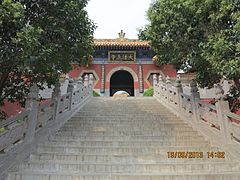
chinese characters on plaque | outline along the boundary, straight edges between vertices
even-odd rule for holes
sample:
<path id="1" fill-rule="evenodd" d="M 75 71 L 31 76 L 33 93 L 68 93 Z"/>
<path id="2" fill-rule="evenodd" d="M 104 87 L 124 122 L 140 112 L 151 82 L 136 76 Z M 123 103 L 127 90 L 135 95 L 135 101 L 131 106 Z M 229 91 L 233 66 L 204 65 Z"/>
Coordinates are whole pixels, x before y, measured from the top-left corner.
<path id="1" fill-rule="evenodd" d="M 109 56 L 108 58 L 110 62 L 117 62 L 122 61 L 127 62 L 125 61 L 134 62 L 136 59 L 136 52 L 134 51 L 111 51 L 109 52 Z"/>

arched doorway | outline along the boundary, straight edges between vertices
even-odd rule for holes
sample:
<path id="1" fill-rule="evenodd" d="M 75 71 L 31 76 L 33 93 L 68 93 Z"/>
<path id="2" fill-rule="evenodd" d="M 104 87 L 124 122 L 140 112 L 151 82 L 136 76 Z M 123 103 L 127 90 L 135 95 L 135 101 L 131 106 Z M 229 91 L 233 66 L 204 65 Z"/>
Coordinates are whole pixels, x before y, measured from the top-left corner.
<path id="1" fill-rule="evenodd" d="M 118 91 L 125 91 L 129 93 L 131 95 L 129 96 L 134 96 L 134 80 L 131 74 L 127 71 L 124 70 L 120 70 L 116 72 L 111 76 L 110 83 L 110 96 L 112 96 Z"/>

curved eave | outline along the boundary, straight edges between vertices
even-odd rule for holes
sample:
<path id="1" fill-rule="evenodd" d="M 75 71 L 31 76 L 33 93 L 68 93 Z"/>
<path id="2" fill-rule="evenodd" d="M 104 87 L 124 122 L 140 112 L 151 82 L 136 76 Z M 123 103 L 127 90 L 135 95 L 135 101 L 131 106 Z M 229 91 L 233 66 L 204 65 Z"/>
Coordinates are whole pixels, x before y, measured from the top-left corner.
<path id="1" fill-rule="evenodd" d="M 95 45 L 96 49 L 150 49 L 150 47 L 149 42 L 145 41 L 132 40 L 122 41 L 103 40 L 95 40 Z"/>
<path id="2" fill-rule="evenodd" d="M 98 49 L 150 49 L 150 47 L 149 45 L 145 46 L 147 45 L 137 45 L 139 46 L 133 45 L 135 46 L 131 45 L 95 45 L 95 48 Z"/>

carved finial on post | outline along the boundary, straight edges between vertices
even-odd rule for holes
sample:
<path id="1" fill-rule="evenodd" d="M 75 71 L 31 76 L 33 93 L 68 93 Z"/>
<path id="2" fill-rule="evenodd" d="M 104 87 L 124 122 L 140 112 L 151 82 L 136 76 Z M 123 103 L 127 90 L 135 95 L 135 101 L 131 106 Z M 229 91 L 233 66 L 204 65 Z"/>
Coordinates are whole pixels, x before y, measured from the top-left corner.
<path id="1" fill-rule="evenodd" d="M 73 100 L 74 84 L 74 80 L 72 79 L 71 79 L 70 78 L 67 90 L 67 93 L 70 93 L 70 104 L 69 102 L 70 106 L 69 104 L 69 109 L 71 112 L 73 104 L 72 102 Z"/>
<path id="2" fill-rule="evenodd" d="M 157 74 L 153 74 L 153 86 L 155 87 L 156 86 L 158 82 L 157 81 Z"/>
<path id="3" fill-rule="evenodd" d="M 181 78 L 180 74 L 177 74 L 177 79 L 181 79 Z"/>
<path id="4" fill-rule="evenodd" d="M 54 119 L 56 120 L 58 115 L 59 109 L 59 103 L 61 95 L 61 88 L 60 90 L 61 85 L 60 82 L 56 82 L 53 90 L 52 97 L 52 98 L 55 102 L 55 113 L 53 119 Z"/>
<path id="5" fill-rule="evenodd" d="M 84 78 L 84 86 L 88 86 L 89 82 L 89 77 L 87 73 Z"/>
<path id="6" fill-rule="evenodd" d="M 89 85 L 93 86 L 94 82 L 94 78 L 93 74 L 90 74 L 89 77 Z"/>
<path id="7" fill-rule="evenodd" d="M 226 110 L 228 112 L 230 112 L 230 108 L 229 103 L 227 99 L 227 96 L 224 95 L 224 91 L 221 85 L 219 84 L 214 84 L 215 95 L 216 103 L 215 103 L 217 115 L 218 116 L 218 120 L 220 128 L 220 133 L 222 133 L 223 140 L 224 140 L 226 144 L 231 144 L 232 142 L 232 124 L 230 121 L 230 120 L 225 114 Z"/>
<path id="8" fill-rule="evenodd" d="M 36 83 L 35 83 L 30 87 L 30 91 L 27 98 L 25 107 L 27 108 L 31 108 L 33 100 L 34 101 L 38 101 L 39 99 L 39 95 L 38 97 L 39 91 L 39 89 Z"/>
<path id="9" fill-rule="evenodd" d="M 224 95 L 224 91 L 221 85 L 219 84 L 214 84 L 215 95 L 216 99 L 220 100 L 220 99 L 224 100 L 225 96 Z"/>
<path id="10" fill-rule="evenodd" d="M 178 90 L 178 92 L 183 92 L 183 90 L 180 76 L 181 75 L 177 75 L 176 83 L 176 87 Z"/>
<path id="11" fill-rule="evenodd" d="M 171 84 L 170 77 L 168 75 L 166 78 L 166 82 L 167 84 Z"/>
<path id="12" fill-rule="evenodd" d="M 160 73 L 159 78 L 159 83 L 162 83 L 163 81 L 162 75 Z"/>
<path id="13" fill-rule="evenodd" d="M 82 83 L 83 83 L 83 78 L 81 77 L 79 77 L 78 81 Z"/>
<path id="14" fill-rule="evenodd" d="M 73 92 L 74 88 L 74 82 L 71 78 L 69 81 L 69 83 L 67 89 L 67 93 L 72 92 Z"/>
<path id="15" fill-rule="evenodd" d="M 61 85 L 60 82 L 57 82 L 54 87 L 52 95 L 52 99 L 57 99 L 60 95 L 61 97 L 61 88 L 60 90 Z"/>
<path id="16" fill-rule="evenodd" d="M 83 78 L 80 76 L 77 80 L 77 85 L 79 88 L 82 84 L 83 86 Z"/>
<path id="17" fill-rule="evenodd" d="M 200 96 L 199 91 L 197 86 L 197 82 L 194 80 L 192 80 L 190 84 L 190 88 L 191 96 L 194 96 L 192 97 L 200 99 Z"/>
<path id="18" fill-rule="evenodd" d="M 192 80 L 190 83 L 190 92 L 198 92 L 198 89 L 197 84 L 195 80 Z"/>
<path id="19" fill-rule="evenodd" d="M 36 83 L 34 83 L 33 86 L 31 86 L 29 95 L 28 96 L 26 103 L 26 108 L 28 108 L 30 110 L 28 118 L 28 126 L 26 134 L 26 142 L 32 142 L 34 138 L 35 134 L 36 127 L 38 114 L 39 102 L 39 96 L 38 98 L 39 89 Z"/>

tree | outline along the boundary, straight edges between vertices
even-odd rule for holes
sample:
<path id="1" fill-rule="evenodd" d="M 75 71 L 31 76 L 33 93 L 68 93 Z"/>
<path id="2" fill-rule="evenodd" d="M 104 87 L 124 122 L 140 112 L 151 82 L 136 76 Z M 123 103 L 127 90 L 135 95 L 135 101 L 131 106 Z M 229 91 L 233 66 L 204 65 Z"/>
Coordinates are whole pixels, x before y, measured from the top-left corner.
<path id="1" fill-rule="evenodd" d="M 139 37 L 150 41 L 151 45 L 157 56 L 157 65 L 168 64 L 173 64 L 178 70 L 182 69 L 187 72 L 192 71 L 197 73 L 196 78 L 201 87 L 212 87 L 214 83 L 218 82 L 224 77 L 235 81 L 235 95 L 239 94 L 240 88 L 239 82 L 240 74 L 240 35 L 240 2 L 237 0 L 175 0 L 156 0 L 151 5 L 147 14 L 150 23 L 145 28 L 140 31 Z"/>
<path id="2" fill-rule="evenodd" d="M 24 95 L 28 92 L 28 84 L 24 76 L 27 78 L 30 72 L 31 71 L 27 68 L 28 58 L 30 55 L 34 56 L 39 45 L 39 39 L 41 35 L 42 31 L 40 28 L 35 28 L 31 25 L 26 26 L 26 22 L 24 19 L 24 10 L 22 5 L 18 2 L 13 2 L 10 0 L 4 0 L 0 6 L 0 47 L 0 90 L 0 106 L 4 104 L 4 99 L 15 100 L 23 100 Z"/>
<path id="3" fill-rule="evenodd" d="M 50 86 L 55 84 L 58 80 L 60 74 L 69 72 L 72 67 L 72 63 L 84 64 L 92 53 L 93 49 L 93 32 L 96 26 L 88 17 L 85 7 L 87 4 L 88 0 L 74 0 L 70 1 L 64 0 L 44 0 L 40 1 L 30 0 L 2 0 L 0 6 L 0 80 L 0 107 L 7 100 L 24 102 L 26 96 L 32 83 L 37 83 L 40 88 L 43 88 L 43 84 L 46 83 Z"/>
<path id="4" fill-rule="evenodd" d="M 240 2 L 238 1 L 220 0 L 218 7 L 215 11 L 210 14 L 211 18 L 211 26 L 215 29 L 208 36 L 207 42 L 202 42 L 203 53 L 203 57 L 210 63 L 212 67 L 219 76 L 234 80 L 236 86 L 240 90 L 240 81 L 239 83 L 240 75 Z"/>
<path id="5" fill-rule="evenodd" d="M 237 0 L 161 0 L 156 0 L 151 5 L 147 14 L 150 23 L 145 28 L 140 30 L 139 37 L 150 41 L 151 45 L 157 56 L 157 65 L 168 64 L 174 64 L 177 70 L 182 69 L 186 72 L 196 72 L 196 79 L 201 87 L 212 87 L 214 83 L 218 82 L 224 77 L 235 81 L 235 87 L 231 89 L 230 96 L 234 96 L 236 98 L 240 96 L 240 82 L 239 84 L 240 73 L 240 2 Z"/>

